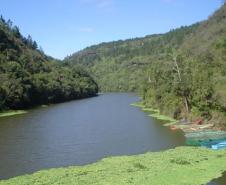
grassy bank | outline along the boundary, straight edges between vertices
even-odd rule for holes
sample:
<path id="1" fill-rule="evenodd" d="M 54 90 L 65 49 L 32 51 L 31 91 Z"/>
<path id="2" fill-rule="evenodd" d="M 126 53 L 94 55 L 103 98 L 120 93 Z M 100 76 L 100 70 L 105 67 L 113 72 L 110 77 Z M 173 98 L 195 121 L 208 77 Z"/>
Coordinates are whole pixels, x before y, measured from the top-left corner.
<path id="1" fill-rule="evenodd" d="M 76 184 L 77 185 L 88 185 L 92 184 L 101 185 L 127 185 L 125 184 L 148 185 L 199 185 L 208 183 L 211 179 L 216 178 L 221 176 L 222 172 L 226 170 L 225 162 L 226 160 L 226 150 L 214 151 L 205 148 L 183 147 L 178 147 L 178 148 L 160 152 L 148 153 L 140 155 L 107 158 L 93 164 L 81 167 L 73 167 L 54 169 L 37 172 L 31 175 L 27 175 L 14 178 L 4 181 L 0 181 L 0 185 L 23 185 L 27 184 L 40 185 L 44 184 L 49 185 L 57 184 L 66 185 Z"/>
<path id="2" fill-rule="evenodd" d="M 12 111 L 8 111 L 0 112 L 0 117 L 5 117 L 12 116 L 16 115 L 23 114 L 27 113 L 27 111 L 21 110 L 10 110 Z"/>
<path id="3" fill-rule="evenodd" d="M 131 106 L 140 107 L 142 110 L 150 113 L 149 116 L 163 121 L 167 121 L 167 125 L 166 123 L 167 126 L 177 123 L 178 121 L 168 116 L 164 115 L 162 115 L 158 109 L 155 109 L 147 107 L 141 102 L 134 102 L 136 103 L 132 103 Z"/>
<path id="4" fill-rule="evenodd" d="M 165 121 L 164 126 L 169 126 L 172 130 L 176 130 L 179 129 L 183 131 L 185 133 L 186 143 L 191 146 L 205 146 L 212 149 L 212 145 L 215 145 L 224 141 L 226 141 L 225 138 L 226 132 L 224 131 L 220 131 L 213 128 L 214 124 L 208 123 L 210 124 L 200 124 L 202 125 L 192 123 L 188 123 L 184 124 L 177 120 L 165 115 L 162 115 L 158 109 L 148 108 L 146 107 L 142 101 L 141 102 L 137 102 L 130 104 L 133 106 L 141 108 L 144 111 L 148 112 L 150 116 L 159 120 L 161 120 Z M 191 138 L 189 135 L 196 135 L 196 137 Z M 223 147 L 222 145 L 221 148 Z"/>

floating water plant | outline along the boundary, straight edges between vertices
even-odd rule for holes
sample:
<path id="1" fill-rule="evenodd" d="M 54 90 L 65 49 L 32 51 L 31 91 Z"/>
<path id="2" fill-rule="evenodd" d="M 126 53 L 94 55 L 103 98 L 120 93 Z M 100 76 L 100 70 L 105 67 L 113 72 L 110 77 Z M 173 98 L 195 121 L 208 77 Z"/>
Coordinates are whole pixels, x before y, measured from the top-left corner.
<path id="1" fill-rule="evenodd" d="M 166 121 L 167 121 L 166 125 L 168 126 L 177 123 L 177 120 L 174 119 L 168 116 L 164 115 L 162 115 L 158 109 L 151 108 L 149 107 L 144 107 L 146 106 L 142 103 L 144 102 L 137 102 L 133 103 L 130 105 L 142 108 L 142 110 L 146 112 L 150 112 L 152 114 L 149 114 L 149 116 L 155 118 L 159 120 Z"/>
<path id="2" fill-rule="evenodd" d="M 0 117 L 5 117 L 12 116 L 16 115 L 23 114 L 27 113 L 27 111 L 21 110 L 17 110 L 13 111 L 9 111 L 3 112 L 0 113 Z"/>
<path id="3" fill-rule="evenodd" d="M 0 181 L 0 185 L 18 185 L 31 184 L 40 185 L 44 184 L 49 185 L 55 184 L 66 185 L 76 184 L 81 185 L 88 185 L 92 184 L 101 185 L 139 185 L 178 185 L 187 184 L 198 185 L 205 184 L 212 180 L 212 179 L 220 177 L 226 169 L 225 163 L 226 159 L 226 150 L 220 150 L 216 151 L 199 147 L 178 147 L 178 148 L 160 152 L 155 152 L 132 156 L 113 157 L 104 159 L 96 163 L 80 167 L 73 167 L 54 169 L 40 171 L 30 175 L 21 176 L 4 181 Z"/>

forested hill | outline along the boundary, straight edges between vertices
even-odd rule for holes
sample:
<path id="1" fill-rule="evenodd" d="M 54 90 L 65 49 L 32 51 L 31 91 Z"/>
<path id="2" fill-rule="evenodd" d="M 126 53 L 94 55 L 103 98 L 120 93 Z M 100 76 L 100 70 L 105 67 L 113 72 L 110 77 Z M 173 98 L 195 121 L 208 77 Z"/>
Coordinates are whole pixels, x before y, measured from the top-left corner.
<path id="1" fill-rule="evenodd" d="M 98 83 L 102 91 L 133 91 L 138 90 L 140 86 L 140 82 L 146 78 L 145 73 L 151 63 L 156 60 L 162 59 L 167 51 L 171 47 L 179 48 L 183 41 L 185 36 L 191 33 L 197 28 L 199 24 L 195 24 L 191 26 L 185 26 L 178 29 L 173 30 L 166 34 L 162 34 L 150 35 L 143 38 L 139 38 L 124 40 L 117 41 L 106 43 L 102 43 L 98 45 L 91 46 L 70 56 L 66 57 L 64 61 L 75 64 L 80 64 L 89 68 L 91 72 L 94 76 Z"/>
<path id="2" fill-rule="evenodd" d="M 217 124 L 221 124 L 225 123 L 226 97 L 226 5 L 224 5 L 206 20 L 196 24 L 172 30 L 165 34 L 159 34 L 147 36 L 146 37 L 100 44 L 89 47 L 72 55 L 65 58 L 66 63 L 79 64 L 83 66 L 87 66 L 94 77 L 97 81 L 102 91 L 138 91 L 142 94 L 145 104 L 152 107 L 160 109 L 164 113 L 170 115 L 176 118 L 186 118 L 193 119 L 200 116 L 209 122 Z"/>
<path id="3" fill-rule="evenodd" d="M 18 27 L 13 25 L 10 20 L 6 21 L 1 15 L 0 22 L 0 110 L 11 109 L 19 109 L 41 104 L 54 103 L 74 99 L 87 97 L 95 95 L 97 93 L 98 89 L 97 85 L 87 72 L 82 67 L 70 66 L 62 62 L 56 61 L 52 58 L 45 55 L 43 51 L 39 49 L 36 42 L 32 40 L 31 35 L 25 38 L 20 32 Z"/>

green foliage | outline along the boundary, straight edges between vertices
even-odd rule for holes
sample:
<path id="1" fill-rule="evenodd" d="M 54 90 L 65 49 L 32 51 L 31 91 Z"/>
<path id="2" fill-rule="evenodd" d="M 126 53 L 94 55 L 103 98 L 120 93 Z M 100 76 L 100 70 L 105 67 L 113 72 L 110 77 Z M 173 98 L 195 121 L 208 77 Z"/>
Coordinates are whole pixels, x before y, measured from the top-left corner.
<path id="1" fill-rule="evenodd" d="M 129 39 L 124 41 L 118 41 L 107 43 L 102 43 L 102 44 L 89 47 L 84 50 L 66 58 L 65 57 L 65 61 L 76 64 L 80 64 L 89 68 L 89 70 L 93 75 L 95 79 L 99 85 L 101 91 L 139 91 L 143 85 L 143 81 L 148 80 L 147 71 L 150 65 L 151 66 L 153 62 L 162 60 L 169 46 L 174 46 L 176 49 L 181 44 L 185 35 L 193 31 L 199 24 L 196 24 L 189 27 L 182 27 L 178 29 L 173 30 L 166 34 L 153 35 L 147 36 L 144 38 Z"/>
<path id="2" fill-rule="evenodd" d="M 70 185 L 74 184 L 79 185 L 88 185 L 92 184 L 99 185 L 142 185 L 155 185 L 159 184 L 164 185 L 189 185 L 187 184 L 197 185 L 206 184 L 213 179 L 221 176 L 222 172 L 226 170 L 225 164 L 226 156 L 226 151 L 224 150 L 215 151 L 203 148 L 185 147 L 178 147 L 178 148 L 160 152 L 148 153 L 140 155 L 107 158 L 93 164 L 81 167 L 73 167 L 54 169 L 40 171 L 30 175 L 26 175 L 6 180 L 0 181 L 0 185 L 19 185 L 30 184 L 39 185 L 44 184 L 48 185 L 53 184 Z"/>
<path id="3" fill-rule="evenodd" d="M 141 38 L 131 39 L 123 41 L 122 40 L 108 43 L 103 43 L 89 47 L 66 58 L 65 61 L 74 64 L 79 64 L 87 67 L 100 87 L 101 91 L 134 91 L 140 93 L 146 106 L 158 109 L 162 113 L 178 119 L 183 118 L 192 118 L 191 113 L 198 117 L 202 116 L 208 120 L 212 118 L 211 111 L 225 112 L 226 108 L 226 85 L 226 39 L 226 19 L 225 15 L 226 9 L 226 5 L 224 5 L 205 21 L 189 26 L 176 29 L 164 34 L 152 35 Z"/>
<path id="4" fill-rule="evenodd" d="M 72 66 L 61 62 L 57 62 L 49 57 L 46 56 L 43 51 L 37 49 L 37 43 L 29 35 L 27 39 L 21 35 L 18 27 L 12 25 L 12 21 L 5 21 L 1 15 L 0 22 L 0 95 L 0 110 L 11 109 L 21 109 L 36 105 L 60 102 L 69 100 L 94 96 L 98 91 L 98 86 L 90 75 L 80 66 Z"/>
<path id="5" fill-rule="evenodd" d="M 165 66 L 161 68 L 159 63 L 151 66 L 149 72 L 149 84 L 146 85 L 146 88 L 143 93 L 145 94 L 144 101 L 150 106 L 154 106 L 158 108 L 163 112 L 176 118 L 185 117 L 187 115 L 181 115 L 182 113 L 186 114 L 190 113 L 192 108 L 196 107 L 199 111 L 205 113 L 209 113 L 210 109 L 216 108 L 218 104 L 214 96 L 213 82 L 212 69 L 208 65 L 196 60 L 189 60 L 182 55 L 176 55 L 174 59 L 169 59 L 169 62 L 165 60 Z"/>

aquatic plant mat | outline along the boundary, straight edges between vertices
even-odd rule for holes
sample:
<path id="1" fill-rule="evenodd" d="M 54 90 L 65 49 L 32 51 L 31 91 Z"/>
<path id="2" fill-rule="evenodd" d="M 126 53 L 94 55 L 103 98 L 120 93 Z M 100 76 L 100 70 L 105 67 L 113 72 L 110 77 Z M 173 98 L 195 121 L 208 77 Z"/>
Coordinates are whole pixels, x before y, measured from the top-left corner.
<path id="1" fill-rule="evenodd" d="M 12 116 L 16 115 L 23 114 L 27 113 L 27 111 L 21 110 L 16 110 L 12 111 L 13 110 L 10 111 L 0 112 L 0 117 L 5 117 Z"/>
<path id="2" fill-rule="evenodd" d="M 199 147 L 178 147 L 178 148 L 160 152 L 155 152 L 132 156 L 113 157 L 104 159 L 96 163 L 80 167 L 73 167 L 54 169 L 40 171 L 31 175 L 27 175 L 14 178 L 8 180 L 0 181 L 0 185 L 23 185 L 27 184 L 38 185 L 51 185 L 55 184 L 66 185 L 109 185 L 161 185 L 198 185 L 205 184 L 212 180 L 212 179 L 220 177 L 226 169 L 225 160 L 226 162 L 226 150 L 220 150 L 216 151 Z"/>
<path id="3" fill-rule="evenodd" d="M 147 107 L 142 103 L 144 102 L 134 102 L 136 103 L 132 103 L 131 106 L 139 107 L 143 110 L 141 111 L 149 112 L 149 116 L 155 118 L 159 120 L 165 121 L 166 122 L 165 125 L 166 126 L 172 125 L 178 122 L 178 121 L 168 116 L 164 115 L 162 115 L 158 109 L 154 109 L 149 107 Z"/>

